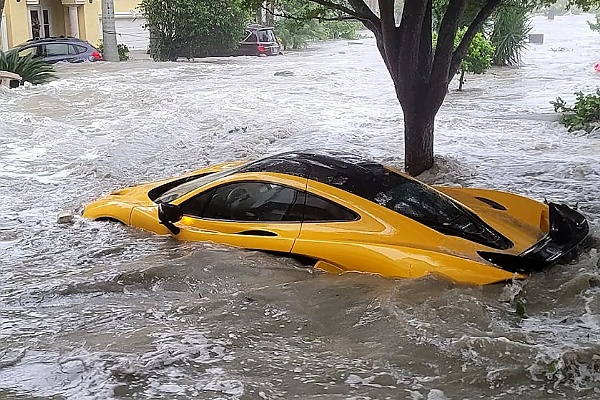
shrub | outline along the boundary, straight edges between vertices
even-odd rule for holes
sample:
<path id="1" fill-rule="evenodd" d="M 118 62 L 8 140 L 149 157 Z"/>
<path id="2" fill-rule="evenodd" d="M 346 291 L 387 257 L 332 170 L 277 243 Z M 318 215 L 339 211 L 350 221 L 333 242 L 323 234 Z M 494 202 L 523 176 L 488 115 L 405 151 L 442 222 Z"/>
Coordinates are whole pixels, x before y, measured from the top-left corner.
<path id="1" fill-rule="evenodd" d="M 575 93 L 576 97 L 575 103 L 573 107 L 568 107 L 564 101 L 559 96 L 555 102 L 550 102 L 554 107 L 554 112 L 563 112 L 561 123 L 567 127 L 569 132 L 579 130 L 583 130 L 589 133 L 600 126 L 600 89 L 597 89 L 595 94 L 589 94 L 585 95 L 581 92 Z"/>
<path id="2" fill-rule="evenodd" d="M 139 7 L 142 13 L 147 19 L 147 27 L 150 33 L 150 54 L 155 61 L 176 61 L 178 57 L 204 57 L 216 55 L 227 55 L 229 51 L 237 48 L 241 35 L 244 31 L 249 15 L 248 11 L 241 6 L 241 0 L 141 0 Z"/>
<path id="3" fill-rule="evenodd" d="M 39 84 L 47 82 L 55 78 L 53 66 L 45 62 L 41 59 L 35 58 L 31 55 L 19 56 L 17 51 L 10 51 L 4 52 L 0 51 L 0 70 L 16 73 L 22 77 L 22 82 L 29 82 L 33 84 Z"/>
<path id="4" fill-rule="evenodd" d="M 127 45 L 123 44 L 118 44 L 117 47 L 120 62 L 121 61 L 128 61 L 130 57 L 129 58 L 129 53 L 130 51 Z M 100 41 L 97 47 L 101 54 L 104 52 L 103 43 L 104 42 Z"/>

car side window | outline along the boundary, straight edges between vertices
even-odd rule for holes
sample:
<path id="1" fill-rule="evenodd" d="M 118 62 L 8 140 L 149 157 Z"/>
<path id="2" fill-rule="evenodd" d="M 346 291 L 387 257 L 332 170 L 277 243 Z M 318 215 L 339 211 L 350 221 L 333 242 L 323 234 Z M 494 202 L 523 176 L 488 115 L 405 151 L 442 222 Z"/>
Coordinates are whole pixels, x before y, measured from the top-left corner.
<path id="1" fill-rule="evenodd" d="M 301 191 L 289 187 L 267 182 L 237 182 L 218 187 L 208 192 L 203 193 L 185 202 L 181 206 L 184 214 L 190 215 L 202 218 L 238 221 L 290 221 L 290 212 Z M 301 220 L 298 215 L 297 220 Z"/>
<path id="2" fill-rule="evenodd" d="M 87 51 L 87 48 L 85 46 L 77 45 L 71 45 L 74 47 L 75 53 L 73 54 L 79 54 L 83 53 Z"/>
<path id="3" fill-rule="evenodd" d="M 48 44 L 44 44 L 44 56 L 56 56 L 69 54 L 69 45 L 65 43 L 52 43 Z"/>
<path id="4" fill-rule="evenodd" d="M 255 43 L 258 41 L 256 36 L 254 32 L 247 32 L 247 35 L 245 39 L 243 40 L 244 42 Z"/>
<path id="5" fill-rule="evenodd" d="M 354 221 L 359 219 L 359 215 L 333 202 L 311 194 L 307 194 L 304 210 L 304 221 L 311 222 L 327 221 L 331 222 L 338 221 Z"/>
<path id="6" fill-rule="evenodd" d="M 37 52 L 38 47 L 34 46 L 33 47 L 29 47 L 18 52 L 19 57 L 25 57 L 23 56 L 33 55 L 34 58 L 37 55 L 38 51 Z"/>

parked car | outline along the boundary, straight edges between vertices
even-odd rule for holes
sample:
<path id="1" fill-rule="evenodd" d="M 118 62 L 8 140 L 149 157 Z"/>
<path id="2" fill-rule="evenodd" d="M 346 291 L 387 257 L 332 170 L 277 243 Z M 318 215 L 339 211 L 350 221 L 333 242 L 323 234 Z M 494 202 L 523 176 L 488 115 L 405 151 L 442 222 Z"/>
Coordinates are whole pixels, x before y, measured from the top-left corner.
<path id="1" fill-rule="evenodd" d="M 84 40 L 72 37 L 64 37 L 52 37 L 40 39 L 32 39 L 12 49 L 18 51 L 20 56 L 31 54 L 36 58 L 40 58 L 49 63 L 54 63 L 62 61 L 74 63 L 88 61 L 98 61 L 102 60 L 102 55 L 99 50 Z"/>
<path id="2" fill-rule="evenodd" d="M 514 194 L 495 190 L 455 187 L 429 186 L 392 168 L 351 155 L 289 152 L 247 163 L 239 162 L 216 165 L 180 177 L 122 189 L 87 205 L 82 216 L 95 220 L 112 220 L 160 234 L 171 234 L 177 239 L 189 241 L 208 241 L 311 259 L 319 269 L 338 273 L 350 271 L 373 273 L 396 278 L 417 278 L 430 274 L 442 275 L 455 281 L 474 284 L 486 284 L 521 279 L 555 262 L 575 248 L 588 235 L 589 227 L 584 216 L 565 205 L 553 203 L 547 204 Z"/>
<path id="3" fill-rule="evenodd" d="M 236 50 L 235 55 L 243 55 L 266 56 L 282 54 L 282 49 L 277 39 L 273 28 L 255 24 L 247 26 L 244 39 L 239 44 L 239 48 Z"/>

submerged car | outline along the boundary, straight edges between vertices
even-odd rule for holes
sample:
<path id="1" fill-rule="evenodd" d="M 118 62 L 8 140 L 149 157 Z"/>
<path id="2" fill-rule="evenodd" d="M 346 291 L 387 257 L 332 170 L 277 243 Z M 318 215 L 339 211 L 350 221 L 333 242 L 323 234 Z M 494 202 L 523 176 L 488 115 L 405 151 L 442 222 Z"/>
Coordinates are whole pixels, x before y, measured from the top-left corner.
<path id="1" fill-rule="evenodd" d="M 395 278 L 417 278 L 436 273 L 460 283 L 487 284 L 522 278 L 553 263 L 576 247 L 588 234 L 588 223 L 581 214 L 565 205 L 552 203 L 547 204 L 503 191 L 455 187 L 429 186 L 390 167 L 350 155 L 289 152 L 254 161 L 219 164 L 179 177 L 119 190 L 86 206 L 82 216 L 95 220 L 112 220 L 160 234 L 171 234 L 177 239 L 191 241 L 208 241 L 311 259 L 319 269 L 339 273 L 350 271 L 378 274 Z"/>
<path id="2" fill-rule="evenodd" d="M 282 49 L 277 39 L 273 28 L 255 24 L 247 26 L 244 39 L 240 41 L 238 49 L 235 51 L 235 55 L 244 55 L 263 56 L 278 55 L 282 53 Z"/>
<path id="3" fill-rule="evenodd" d="M 37 39 L 32 39 L 10 50 L 17 51 L 20 56 L 31 55 L 35 58 L 40 58 L 49 63 L 65 62 L 76 63 L 87 61 L 101 61 L 103 58 L 99 50 L 86 41 L 78 38 L 61 36 L 59 37 L 52 37 Z"/>

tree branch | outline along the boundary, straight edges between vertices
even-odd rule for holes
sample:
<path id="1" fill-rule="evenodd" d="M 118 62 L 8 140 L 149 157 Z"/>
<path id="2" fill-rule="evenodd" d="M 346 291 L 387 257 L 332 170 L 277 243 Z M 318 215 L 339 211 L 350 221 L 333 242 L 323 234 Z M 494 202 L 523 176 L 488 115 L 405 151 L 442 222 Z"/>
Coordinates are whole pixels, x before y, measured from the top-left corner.
<path id="1" fill-rule="evenodd" d="M 395 83 L 398 74 L 398 63 L 400 52 L 400 43 L 398 39 L 398 30 L 395 23 L 394 6 L 394 0 L 379 0 L 381 35 L 381 49 L 383 49 L 383 57 L 387 67 Z"/>
<path id="2" fill-rule="evenodd" d="M 402 15 L 400 25 L 397 29 L 397 37 L 398 43 L 403 43 L 399 50 L 399 57 L 401 61 L 396 59 L 396 63 L 407 66 L 412 66 L 406 72 L 399 75 L 399 77 L 402 81 L 402 85 L 414 85 L 420 57 L 419 52 L 423 26 L 426 16 L 429 2 L 426 0 L 415 1 L 416 0 L 405 1 Z M 426 28 L 431 30 L 431 24 Z"/>
<path id="3" fill-rule="evenodd" d="M 267 11 L 267 13 L 276 17 L 280 17 L 292 20 L 299 21 L 307 21 L 315 19 L 319 21 L 332 21 L 355 20 L 359 20 L 357 17 L 349 15 L 345 16 L 341 15 L 338 17 L 298 17 L 283 11 L 280 13 L 276 13 L 266 7 L 262 6 L 260 7 Z"/>
<path id="4" fill-rule="evenodd" d="M 466 8 L 467 0 L 450 0 L 440 25 L 433 63 L 431 81 L 440 84 L 447 84 L 453 75 L 449 75 L 449 73 L 454 47 L 454 42 L 458 26 Z"/>
<path id="5" fill-rule="evenodd" d="M 493 12 L 496 9 L 502 4 L 503 0 L 489 0 L 479 12 L 475 18 L 469 26 L 457 48 L 454 51 L 452 55 L 450 66 L 448 73 L 448 79 L 451 79 L 457 72 L 463 59 L 467 53 L 470 45 L 475 36 L 481 29 L 483 25 Z"/>
<path id="6" fill-rule="evenodd" d="M 340 4 L 327 0 L 308 0 L 314 3 L 321 5 L 327 8 L 337 10 L 343 12 L 356 18 L 357 19 L 362 20 L 369 19 L 369 15 L 365 14 L 362 14 L 356 10 L 351 9 Z"/>

